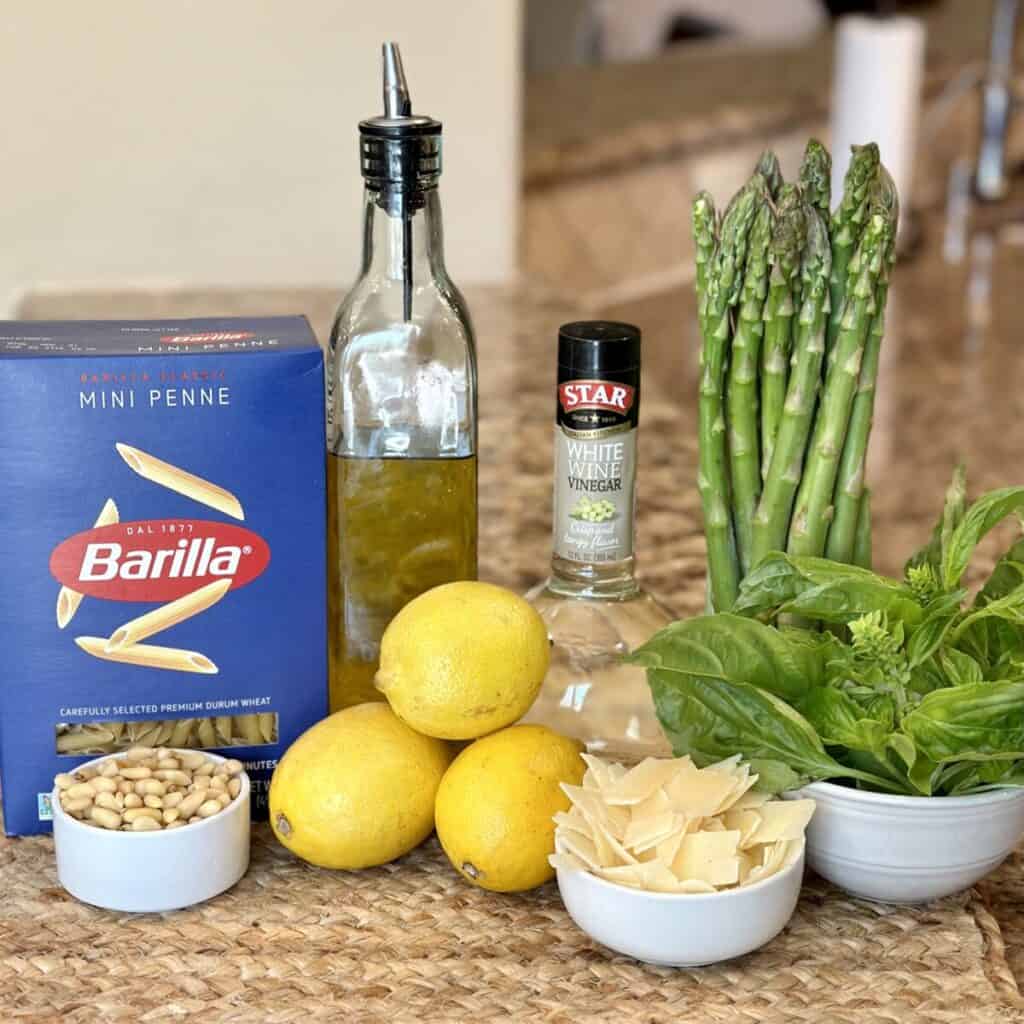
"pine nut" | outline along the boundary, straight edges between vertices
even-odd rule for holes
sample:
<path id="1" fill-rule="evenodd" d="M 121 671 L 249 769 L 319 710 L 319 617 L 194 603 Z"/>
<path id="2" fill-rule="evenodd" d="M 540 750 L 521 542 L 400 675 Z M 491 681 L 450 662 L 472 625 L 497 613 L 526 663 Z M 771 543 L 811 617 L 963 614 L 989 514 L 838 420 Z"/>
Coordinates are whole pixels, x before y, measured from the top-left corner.
<path id="1" fill-rule="evenodd" d="M 135 767 L 123 768 L 120 773 L 123 779 L 138 780 L 149 779 L 152 775 L 152 770 L 144 765 L 140 765 Z"/>
<path id="2" fill-rule="evenodd" d="M 65 791 L 75 784 L 77 781 L 73 775 L 66 773 L 59 773 L 55 776 L 54 783 L 58 790 Z"/>
<path id="3" fill-rule="evenodd" d="M 187 786 L 191 783 L 192 779 L 185 771 L 175 769 L 169 770 L 159 770 L 155 773 L 157 778 L 162 781 L 167 785 Z"/>
<path id="4" fill-rule="evenodd" d="M 122 823 L 122 816 L 116 812 L 106 808 L 98 806 L 94 806 L 90 812 L 90 818 L 106 829 L 118 829 Z"/>
<path id="5" fill-rule="evenodd" d="M 144 747 L 140 746 L 131 748 L 122 755 L 123 759 L 130 761 L 140 761 L 155 756 L 157 752 L 153 747 Z"/>
<path id="6" fill-rule="evenodd" d="M 147 817 L 158 822 L 162 820 L 162 812 L 156 809 L 143 806 L 145 807 L 134 808 L 126 810 L 123 815 L 124 820 L 131 823 L 143 817 Z"/>
<path id="7" fill-rule="evenodd" d="M 162 819 L 164 824 L 166 825 L 178 820 L 180 817 L 180 812 L 175 808 L 170 808 L 163 811 Z"/>
<path id="8" fill-rule="evenodd" d="M 151 818 L 137 818 L 131 822 L 131 828 L 133 832 L 151 831 L 161 829 L 161 823 Z"/>
<path id="9" fill-rule="evenodd" d="M 205 761 L 198 768 L 194 770 L 194 775 L 198 777 L 207 776 L 212 774 L 214 767 L 214 762 L 210 761 Z"/>
<path id="10" fill-rule="evenodd" d="M 180 755 L 179 759 L 181 763 L 181 767 L 194 772 L 206 762 L 206 758 L 203 754 L 196 752 L 187 752 Z"/>
<path id="11" fill-rule="evenodd" d="M 228 793 L 232 799 L 236 798 L 239 794 L 241 790 L 241 780 L 237 777 L 232 777 L 228 784 Z"/>
<path id="12" fill-rule="evenodd" d="M 187 822 L 180 820 L 175 820 L 168 823 L 164 826 L 165 831 L 171 829 L 185 826 Z"/>
<path id="13" fill-rule="evenodd" d="M 162 797 L 152 794 L 148 794 L 143 797 L 144 806 L 157 809 L 163 809 L 163 801 Z"/>
<path id="14" fill-rule="evenodd" d="M 134 792 L 134 783 L 130 780 L 122 780 L 118 786 L 118 791 L 124 795 L 133 794 Z"/>
<path id="15" fill-rule="evenodd" d="M 148 795 L 154 795 L 163 796 L 166 792 L 166 788 L 163 782 L 157 779 L 140 780 L 136 785 L 136 792 L 143 796 Z"/>
<path id="16" fill-rule="evenodd" d="M 204 793 L 200 791 L 187 795 L 178 806 L 181 817 L 186 818 L 190 818 L 194 815 L 205 799 Z"/>
<path id="17" fill-rule="evenodd" d="M 62 808 L 68 813 L 74 816 L 80 816 L 92 806 L 92 800 L 88 798 L 82 798 L 70 799 L 62 803 Z"/>
<path id="18" fill-rule="evenodd" d="M 112 793 L 117 791 L 117 783 L 111 778 L 103 775 L 99 775 L 88 783 L 96 793 Z"/>
<path id="19" fill-rule="evenodd" d="M 69 788 L 65 791 L 68 798 L 73 799 L 87 798 L 91 800 L 97 794 L 90 781 L 84 783 L 77 783 Z"/>
<path id="20" fill-rule="evenodd" d="M 158 777 L 162 777 L 159 774 L 160 771 L 176 770 L 181 767 L 180 761 L 173 757 L 168 756 L 159 759 L 156 766 L 158 773 Z"/>
<path id="21" fill-rule="evenodd" d="M 129 809 L 143 806 L 143 798 L 133 792 L 124 796 L 124 806 Z"/>
<path id="22" fill-rule="evenodd" d="M 210 817 L 218 813 L 222 810 L 222 805 L 215 799 L 206 800 L 198 809 L 197 814 L 200 818 L 205 818 Z"/>
<path id="23" fill-rule="evenodd" d="M 202 791 L 210 788 L 212 784 L 212 779 L 208 776 L 197 775 L 193 780 L 192 785 L 192 791 Z"/>
<path id="24" fill-rule="evenodd" d="M 227 788 L 226 776 L 220 775 L 215 775 L 211 777 L 209 789 L 212 791 L 219 792 L 225 792 Z"/>
<path id="25" fill-rule="evenodd" d="M 244 767 L 240 761 L 236 759 L 229 759 L 223 763 L 223 767 L 228 775 L 235 776 L 241 773 Z"/>
<path id="26" fill-rule="evenodd" d="M 175 808 L 184 800 L 184 794 L 180 792 L 173 792 L 175 793 L 170 793 L 163 798 L 163 805 L 165 809 Z"/>
<path id="27" fill-rule="evenodd" d="M 223 791 L 218 793 L 216 798 L 221 805 L 222 808 L 226 808 L 230 803 L 232 798 L 226 791 Z"/>
<path id="28" fill-rule="evenodd" d="M 95 806 L 110 809 L 116 812 L 120 813 L 121 809 L 116 800 L 114 794 L 107 792 L 102 792 L 96 795 Z"/>

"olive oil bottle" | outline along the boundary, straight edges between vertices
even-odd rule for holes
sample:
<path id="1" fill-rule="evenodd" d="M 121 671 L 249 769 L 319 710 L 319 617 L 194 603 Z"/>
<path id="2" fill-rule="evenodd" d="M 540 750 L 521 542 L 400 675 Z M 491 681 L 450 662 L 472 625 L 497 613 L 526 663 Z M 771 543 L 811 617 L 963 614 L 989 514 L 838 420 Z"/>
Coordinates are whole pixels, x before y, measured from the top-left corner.
<path id="1" fill-rule="evenodd" d="M 413 116 L 397 45 L 384 45 L 384 116 L 360 122 L 360 155 L 365 184 L 362 273 L 337 313 L 330 340 L 328 377 L 329 581 L 329 635 L 331 710 L 381 697 L 373 687 L 381 637 L 389 621 L 415 596 L 443 582 L 475 578 L 477 567 L 477 424 L 475 347 L 466 304 L 445 270 L 438 184 L 441 167 L 441 123 L 427 117 Z"/>

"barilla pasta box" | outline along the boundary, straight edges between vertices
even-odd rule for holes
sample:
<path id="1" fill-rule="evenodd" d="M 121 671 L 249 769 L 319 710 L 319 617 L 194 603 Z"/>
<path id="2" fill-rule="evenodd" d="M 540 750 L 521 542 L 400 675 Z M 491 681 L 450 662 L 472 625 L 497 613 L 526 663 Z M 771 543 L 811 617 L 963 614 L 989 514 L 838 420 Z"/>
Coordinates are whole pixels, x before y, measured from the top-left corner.
<path id="1" fill-rule="evenodd" d="M 243 320 L 0 323 L 0 548 L 5 572 L 0 594 L 0 786 L 7 834 L 35 833 L 49 829 L 52 778 L 93 757 L 135 746 L 194 747 L 227 753 L 243 761 L 252 778 L 255 814 L 265 816 L 268 778 L 287 745 L 327 711 L 323 357 L 304 317 Z"/>

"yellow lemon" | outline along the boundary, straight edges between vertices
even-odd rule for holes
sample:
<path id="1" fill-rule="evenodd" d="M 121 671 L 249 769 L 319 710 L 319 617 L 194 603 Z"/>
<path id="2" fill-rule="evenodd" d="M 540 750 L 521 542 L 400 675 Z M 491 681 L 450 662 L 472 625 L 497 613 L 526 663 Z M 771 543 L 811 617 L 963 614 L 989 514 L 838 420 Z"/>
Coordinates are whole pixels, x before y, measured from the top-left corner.
<path id="1" fill-rule="evenodd" d="M 508 728 L 477 741 L 458 755 L 441 782 L 436 801 L 436 828 L 441 844 L 456 870 L 474 884 L 493 891 L 514 892 L 535 888 L 555 875 L 547 859 L 554 850 L 554 813 L 569 809 L 570 802 L 560 788 L 561 783 L 580 785 L 585 770 L 580 744 L 540 725 L 521 725 Z"/>
<path id="2" fill-rule="evenodd" d="M 382 703 L 368 703 L 341 710 L 311 727 L 292 744 L 274 771 L 269 793 L 270 823 L 279 841 L 296 855 L 318 866 L 339 869 L 357 869 L 383 864 L 404 855 L 425 840 L 434 827 L 434 801 L 440 781 L 453 756 L 448 743 L 416 733 Z"/>
<path id="3" fill-rule="evenodd" d="M 376 684 L 401 719 L 425 735 L 454 740 L 471 739 L 493 732 L 518 720 L 532 705 L 546 673 L 550 657 L 547 630 L 541 617 L 527 601 L 507 589 L 474 580 L 445 584 L 424 593 L 407 604 L 391 622 L 383 635 Z"/>

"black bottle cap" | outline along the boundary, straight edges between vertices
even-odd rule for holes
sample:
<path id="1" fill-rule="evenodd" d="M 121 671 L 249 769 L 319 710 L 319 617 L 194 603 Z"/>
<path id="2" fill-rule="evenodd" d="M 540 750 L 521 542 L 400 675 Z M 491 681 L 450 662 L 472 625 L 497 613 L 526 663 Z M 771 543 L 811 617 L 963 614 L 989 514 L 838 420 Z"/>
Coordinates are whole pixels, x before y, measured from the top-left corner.
<path id="1" fill-rule="evenodd" d="M 603 373 L 616 373 L 638 369 L 640 365 L 641 343 L 641 333 L 639 327 L 621 322 L 597 320 L 568 323 L 560 327 L 558 360 L 559 366 L 582 378 L 600 378 Z"/>

